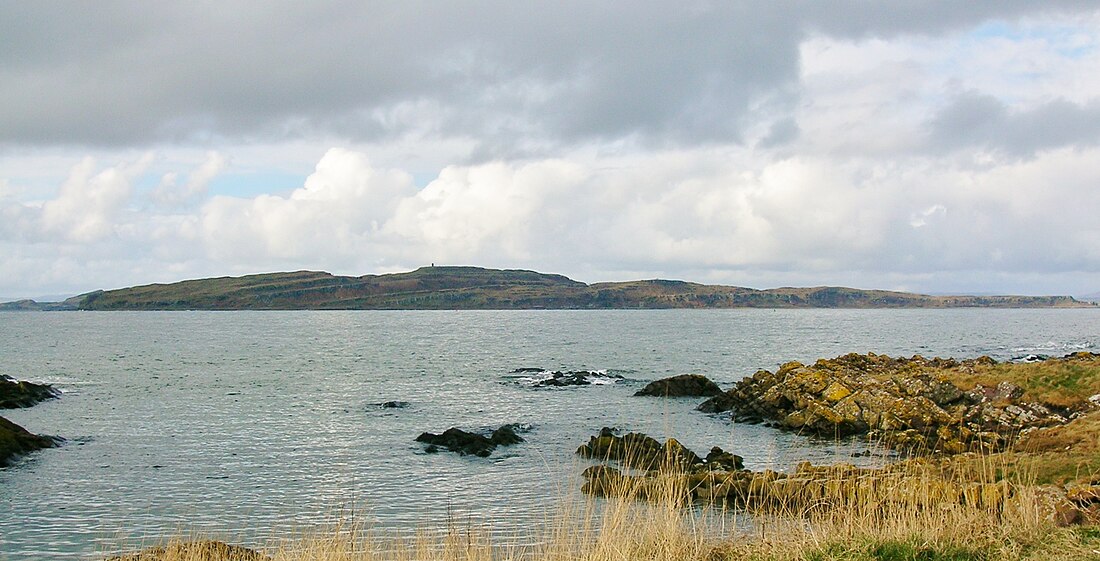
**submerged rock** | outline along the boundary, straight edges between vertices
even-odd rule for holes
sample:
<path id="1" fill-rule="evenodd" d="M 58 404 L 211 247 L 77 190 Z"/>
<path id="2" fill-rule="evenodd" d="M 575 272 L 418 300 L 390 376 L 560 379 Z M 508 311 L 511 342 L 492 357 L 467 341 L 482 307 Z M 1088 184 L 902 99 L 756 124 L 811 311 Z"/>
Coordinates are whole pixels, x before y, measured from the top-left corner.
<path id="1" fill-rule="evenodd" d="M 389 401 L 383 402 L 376 404 L 376 407 L 380 409 L 400 409 L 408 407 L 410 403 L 403 401 L 398 401 Z"/>
<path id="2" fill-rule="evenodd" d="M 516 425 L 504 425 L 497 429 L 489 436 L 466 431 L 453 427 L 448 429 L 441 434 L 437 434 L 425 432 L 417 437 L 416 441 L 429 444 L 425 451 L 431 453 L 437 452 L 441 447 L 461 455 L 471 455 L 488 458 L 497 446 L 506 446 L 516 444 L 525 440 L 516 433 Z"/>
<path id="3" fill-rule="evenodd" d="M 18 381 L 6 375 L 0 375 L 0 409 L 15 408 L 24 408 L 33 406 L 42 401 L 60 397 L 61 393 L 50 385 L 46 384 L 37 384 L 25 381 Z"/>
<path id="4" fill-rule="evenodd" d="M 37 435 L 31 433 L 22 427 L 0 416 L 0 467 L 10 466 L 15 460 L 24 455 L 42 449 L 56 446 L 64 440 L 56 437 Z"/>
<path id="5" fill-rule="evenodd" d="M 181 560 L 204 561 L 266 561 L 272 558 L 255 550 L 218 541 L 206 540 L 185 542 L 172 542 L 165 546 L 159 546 L 147 548 L 138 552 L 107 558 L 107 561 L 158 561 Z"/>
<path id="6" fill-rule="evenodd" d="M 714 396 L 722 393 L 721 388 L 705 376 L 696 374 L 684 374 L 658 380 L 651 382 L 633 395 L 638 396 L 677 397 L 705 397 Z"/>

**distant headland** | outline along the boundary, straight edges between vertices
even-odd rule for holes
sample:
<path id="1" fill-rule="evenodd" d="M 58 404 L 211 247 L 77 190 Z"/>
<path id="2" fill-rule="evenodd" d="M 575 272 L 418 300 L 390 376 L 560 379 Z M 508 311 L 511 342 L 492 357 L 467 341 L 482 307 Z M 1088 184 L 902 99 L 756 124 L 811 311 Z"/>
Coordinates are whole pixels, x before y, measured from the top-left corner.
<path id="1" fill-rule="evenodd" d="M 1060 308 L 1096 306 L 1067 296 L 935 296 L 902 292 L 832 287 L 755 289 L 732 286 L 710 285 L 674 280 L 645 280 L 586 284 L 560 275 L 524 270 L 503 270 L 461 266 L 430 266 L 403 273 L 348 277 L 313 271 L 282 272 L 233 277 L 220 277 L 91 292 L 59 302 L 41 303 L 29 300 L 0 304 L 0 310 L 377 310 L 582 309 L 761 308 Z"/>

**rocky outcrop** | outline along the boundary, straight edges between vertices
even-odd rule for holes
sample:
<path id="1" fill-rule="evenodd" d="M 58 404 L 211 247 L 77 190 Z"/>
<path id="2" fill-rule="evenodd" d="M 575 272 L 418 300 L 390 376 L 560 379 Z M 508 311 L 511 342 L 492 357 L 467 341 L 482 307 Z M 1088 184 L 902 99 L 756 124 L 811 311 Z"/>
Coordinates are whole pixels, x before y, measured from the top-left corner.
<path id="1" fill-rule="evenodd" d="M 822 359 L 808 366 L 798 362 L 787 362 L 775 372 L 762 370 L 740 382 L 731 389 L 701 404 L 698 409 L 708 412 L 730 411 L 735 422 L 771 421 L 781 428 L 812 434 L 838 437 L 855 434 L 869 433 L 890 447 L 910 451 L 959 453 L 976 448 L 1000 450 L 1022 431 L 1066 423 L 1069 412 L 1050 405 L 1022 400 L 1023 390 L 1005 381 L 992 387 L 977 386 L 964 392 L 944 374 L 953 371 L 964 372 L 995 363 L 987 357 L 963 361 L 948 359 L 896 358 L 870 353 L 865 355 L 849 354 L 833 359 Z"/>
<path id="2" fill-rule="evenodd" d="M 626 468 L 644 470 L 703 471 L 718 470 L 737 470 L 743 468 L 743 459 L 739 456 L 725 452 L 719 447 L 713 447 L 705 459 L 700 457 L 672 437 L 663 443 L 642 433 L 631 433 L 621 436 L 616 435 L 612 429 L 604 427 L 597 436 L 590 437 L 589 442 L 579 447 L 575 453 L 583 457 L 604 462 L 614 461 Z"/>
<path id="3" fill-rule="evenodd" d="M 61 393 L 48 384 L 37 384 L 25 381 L 18 381 L 6 375 L 0 375 L 0 409 L 21 408 L 31 407 L 39 402 L 60 397 Z"/>
<path id="4" fill-rule="evenodd" d="M 160 561 L 179 560 L 202 561 L 266 561 L 272 558 L 255 550 L 218 541 L 202 540 L 203 541 L 173 542 L 165 546 L 152 547 L 133 553 L 107 558 L 107 561 Z"/>
<path id="5" fill-rule="evenodd" d="M 453 427 L 448 429 L 441 434 L 436 434 L 425 432 L 417 437 L 416 441 L 428 444 L 425 451 L 431 453 L 438 452 L 441 447 L 461 455 L 472 455 L 482 457 L 488 457 L 499 446 L 506 446 L 516 444 L 525 440 L 516 433 L 516 425 L 502 425 L 488 436 L 481 434 L 469 432 Z"/>
<path id="6" fill-rule="evenodd" d="M 12 464 L 15 460 L 24 455 L 41 449 L 53 447 L 61 442 L 60 438 L 33 434 L 22 427 L 0 416 L 0 467 L 5 467 Z"/>
<path id="7" fill-rule="evenodd" d="M 693 501 L 726 504 L 760 510 L 773 509 L 788 515 L 803 513 L 826 506 L 874 506 L 880 508 L 924 508 L 950 504 L 962 504 L 994 510 L 1000 509 L 1015 493 L 1016 487 L 1004 481 L 974 481 L 941 477 L 935 469 L 915 467 L 911 464 L 896 464 L 882 468 L 857 468 L 850 465 L 816 466 L 803 462 L 790 474 L 767 470 L 756 472 L 745 470 L 704 470 L 686 473 L 651 472 L 643 475 L 629 475 L 609 466 L 593 466 L 582 473 L 586 480 L 582 492 L 603 496 L 623 496 L 646 500 Z"/>
<path id="8" fill-rule="evenodd" d="M 638 396 L 679 397 L 708 397 L 717 395 L 722 393 L 721 388 L 707 377 L 696 374 L 684 374 L 658 380 L 649 383 L 641 390 L 633 395 Z"/>

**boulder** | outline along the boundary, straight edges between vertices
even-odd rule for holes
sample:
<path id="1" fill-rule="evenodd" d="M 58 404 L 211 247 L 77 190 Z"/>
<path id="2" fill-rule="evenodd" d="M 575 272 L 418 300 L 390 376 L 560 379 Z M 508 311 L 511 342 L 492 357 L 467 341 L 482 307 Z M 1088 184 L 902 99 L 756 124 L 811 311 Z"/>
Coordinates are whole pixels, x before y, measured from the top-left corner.
<path id="1" fill-rule="evenodd" d="M 504 446 L 516 444 L 524 442 L 524 439 L 517 434 L 514 425 L 503 425 L 494 431 L 489 440 L 496 446 Z"/>
<path id="2" fill-rule="evenodd" d="M 598 461 L 617 462 L 626 468 L 644 470 L 668 470 L 689 472 L 715 470 L 735 470 L 742 469 L 743 461 L 741 457 L 725 452 L 717 447 L 712 448 L 706 459 L 701 458 L 673 437 L 663 443 L 643 433 L 628 433 L 622 436 L 615 435 L 613 430 L 605 427 L 597 435 L 590 438 L 589 442 L 579 447 L 576 452 L 580 456 Z"/>
<path id="3" fill-rule="evenodd" d="M 0 467 L 5 467 L 12 464 L 17 458 L 34 451 L 58 445 L 63 440 L 55 437 L 35 435 L 18 425 L 0 416 Z"/>
<path id="4" fill-rule="evenodd" d="M 704 397 L 717 396 L 723 392 L 718 385 L 703 375 L 693 374 L 683 374 L 650 382 L 642 389 L 633 395 L 638 396 L 677 397 Z"/>
<path id="5" fill-rule="evenodd" d="M 507 446 L 525 441 L 515 432 L 515 425 L 504 425 L 493 432 L 490 436 L 469 432 L 453 427 L 448 429 L 441 434 L 437 434 L 425 432 L 417 437 L 416 441 L 429 444 L 425 451 L 436 452 L 441 447 L 462 455 L 471 455 L 488 458 L 497 446 Z"/>
<path id="6" fill-rule="evenodd" d="M 19 408 L 31 407 L 39 402 L 60 397 L 61 393 L 48 384 L 37 384 L 25 381 L 18 381 L 6 375 L 0 375 L 0 409 Z"/>
<path id="7" fill-rule="evenodd" d="M 708 469 L 714 471 L 735 471 L 744 469 L 743 460 L 741 456 L 726 452 L 719 447 L 713 447 L 704 460 Z"/>

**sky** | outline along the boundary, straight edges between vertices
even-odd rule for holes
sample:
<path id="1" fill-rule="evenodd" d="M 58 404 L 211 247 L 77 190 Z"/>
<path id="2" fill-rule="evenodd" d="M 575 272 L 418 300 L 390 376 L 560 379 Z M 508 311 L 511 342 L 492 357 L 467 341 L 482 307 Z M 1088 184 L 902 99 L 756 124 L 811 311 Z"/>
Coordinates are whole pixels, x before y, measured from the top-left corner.
<path id="1" fill-rule="evenodd" d="M 1100 291 L 1100 9 L 1097 1 L 860 1 L 498 2 L 0 2 L 0 297 L 59 295 L 192 278 L 306 269 L 353 275 L 406 271 L 428 264 L 534 269 L 588 282 L 664 278 L 759 288 L 834 285 L 935 293 L 1088 294 Z"/>

